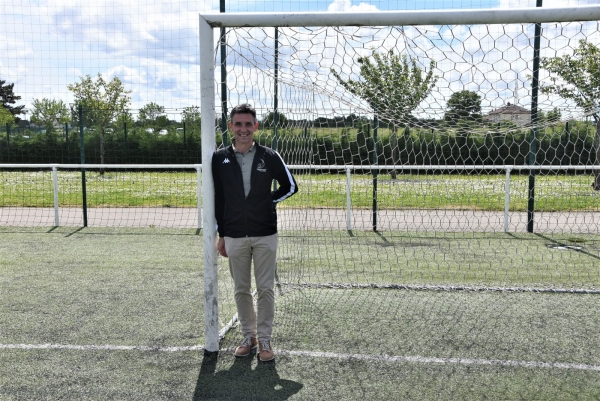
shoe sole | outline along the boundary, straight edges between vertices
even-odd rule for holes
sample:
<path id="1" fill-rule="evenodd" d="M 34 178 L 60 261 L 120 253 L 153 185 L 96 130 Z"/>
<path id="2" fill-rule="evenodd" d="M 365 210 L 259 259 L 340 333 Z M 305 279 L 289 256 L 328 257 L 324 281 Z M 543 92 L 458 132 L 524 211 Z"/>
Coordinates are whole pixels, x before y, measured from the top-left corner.
<path id="1" fill-rule="evenodd" d="M 263 359 L 259 357 L 261 356 L 258 356 L 258 360 L 261 362 L 269 362 L 274 360 L 275 358 L 274 354 L 273 357 L 269 359 Z"/>

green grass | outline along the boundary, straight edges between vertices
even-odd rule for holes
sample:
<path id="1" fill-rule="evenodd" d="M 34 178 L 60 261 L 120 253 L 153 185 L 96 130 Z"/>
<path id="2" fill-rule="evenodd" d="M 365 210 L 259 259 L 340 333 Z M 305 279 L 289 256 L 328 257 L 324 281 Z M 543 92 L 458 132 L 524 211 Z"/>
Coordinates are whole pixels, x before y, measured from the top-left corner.
<path id="1" fill-rule="evenodd" d="M 81 344 L 111 344 L 159 346 L 172 343 L 191 345 L 202 342 L 202 317 L 193 307 L 201 303 L 202 269 L 199 263 L 201 238 L 194 231 L 87 229 L 83 230 L 59 228 L 44 233 L 38 229 L 4 229 L 0 230 L 0 284 L 2 288 L 0 323 L 2 330 L 2 342 L 31 343 L 47 342 Z"/>
<path id="2" fill-rule="evenodd" d="M 280 232 L 280 246 L 278 267 L 280 280 L 291 283 L 377 284 L 394 284 L 462 286 L 516 287 L 600 288 L 600 235 L 563 235 L 480 233 L 390 233 L 356 232 L 351 233 L 323 231 L 319 232 Z M 580 251 L 549 248 L 556 245 L 582 246 Z"/>
<path id="3" fill-rule="evenodd" d="M 196 207 L 197 201 L 197 179 L 195 173 L 183 172 L 107 172 L 103 175 L 91 171 L 86 173 L 86 189 L 88 205 L 92 207 L 136 207 L 141 206 L 164 207 L 174 206 L 185 207 Z M 51 173 L 36 171 L 12 172 L 1 171 L 0 176 L 0 206 L 47 207 L 53 206 L 53 187 Z M 60 171 L 58 175 L 59 203 L 62 207 L 79 206 L 82 202 L 82 181 L 80 172 L 66 171 Z"/>
<path id="4" fill-rule="evenodd" d="M 305 284 L 373 284 L 472 285 L 598 289 L 600 236 L 560 236 L 485 234 L 302 232 L 303 236 L 290 232 L 281 232 L 278 273 L 280 284 L 273 341 L 279 353 L 275 364 L 258 364 L 255 358 L 235 359 L 230 352 L 241 336 L 237 326 L 222 341 L 219 359 L 206 358 L 198 351 L 161 352 L 159 347 L 188 347 L 204 344 L 202 236 L 194 230 L 181 229 L 41 228 L 0 228 L 0 344 L 122 345 L 156 347 L 155 351 L 134 350 L 14 349 L 0 348 L 0 400 L 45 399 L 118 400 L 221 400 L 258 399 L 326 400 L 411 399 L 591 400 L 600 397 L 600 371 L 538 365 L 555 363 L 600 366 L 600 319 L 597 294 L 482 291 L 408 290 L 377 288 L 332 288 L 310 287 Z M 221 325 L 226 322 L 234 310 L 226 260 L 219 258 Z M 450 358 L 455 362 L 375 359 L 380 356 Z M 581 244 L 582 251 L 550 249 L 547 244 Z M 492 361 L 520 361 L 513 366 Z M 338 356 L 318 355 L 314 352 L 332 353 Z"/>
<path id="5" fill-rule="evenodd" d="M 380 175 L 378 183 L 378 208 L 383 209 L 451 209 L 493 211 L 503 211 L 505 200 L 505 174 L 459 175 L 403 174 L 393 181 L 388 175 Z M 103 175 L 90 171 L 85 175 L 88 207 L 197 207 L 197 178 L 194 172 L 107 172 Z M 561 175 L 539 175 L 536 179 L 536 211 L 600 211 L 600 194 L 591 188 L 592 177 L 588 175 L 565 176 Z M 22 172 L 0 171 L 0 207 L 52 207 L 54 203 L 51 172 L 27 171 Z M 346 208 L 346 178 L 344 174 L 337 175 L 296 174 L 300 192 L 280 207 L 297 208 Z M 61 207 L 80 206 L 82 201 L 80 172 L 60 171 L 58 175 L 59 203 Z M 368 175 L 353 174 L 351 184 L 351 202 L 353 208 L 371 208 L 373 201 L 372 177 Z M 510 211 L 527 211 L 528 179 L 527 175 L 512 175 L 511 180 Z"/>

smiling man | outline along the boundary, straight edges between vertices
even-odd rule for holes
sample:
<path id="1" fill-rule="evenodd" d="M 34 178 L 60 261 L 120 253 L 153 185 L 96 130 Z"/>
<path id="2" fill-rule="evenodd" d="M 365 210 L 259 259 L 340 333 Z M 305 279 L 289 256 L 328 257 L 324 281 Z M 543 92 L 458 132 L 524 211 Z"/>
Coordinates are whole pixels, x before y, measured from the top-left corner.
<path id="1" fill-rule="evenodd" d="M 278 243 L 276 205 L 296 193 L 298 189 L 295 179 L 277 152 L 254 141 L 254 135 L 259 126 L 254 108 L 247 103 L 234 107 L 230 114 L 229 129 L 233 132 L 234 140 L 229 147 L 217 150 L 212 156 L 212 170 L 215 189 L 215 212 L 219 237 L 217 244 L 218 251 L 224 257 L 228 257 L 230 270 L 234 283 L 234 295 L 243 338 L 235 353 L 236 357 L 246 357 L 259 348 L 259 361 L 269 361 L 274 359 L 274 353 L 271 345 L 272 327 L 274 316 L 274 286 L 276 263 L 276 252 Z M 251 287 L 252 261 L 254 265 L 254 274 L 257 291 L 257 310 L 254 309 Z M 277 190 L 272 190 L 273 179 L 279 184 Z"/>

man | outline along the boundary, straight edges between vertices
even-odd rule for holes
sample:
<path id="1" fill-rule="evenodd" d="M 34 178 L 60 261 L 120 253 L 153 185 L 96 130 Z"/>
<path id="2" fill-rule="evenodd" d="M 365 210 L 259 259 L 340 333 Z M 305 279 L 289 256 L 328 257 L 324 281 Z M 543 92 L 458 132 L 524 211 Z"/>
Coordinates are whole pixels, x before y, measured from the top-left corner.
<path id="1" fill-rule="evenodd" d="M 229 259 L 229 267 L 234 283 L 235 302 L 244 339 L 235 350 L 236 357 L 246 357 L 259 347 L 259 361 L 269 361 L 275 359 L 271 345 L 272 325 L 274 317 L 274 287 L 278 238 L 277 231 L 276 204 L 298 192 L 296 181 L 277 152 L 254 141 L 253 137 L 259 126 L 254 108 L 246 103 L 231 109 L 229 127 L 234 137 L 232 145 L 216 151 L 212 158 L 212 169 L 215 188 L 215 211 L 219 236 L 217 247 L 220 254 Z M 257 291 L 257 310 L 254 309 L 251 287 L 251 265 L 254 261 L 254 274 Z M 273 180 L 277 180 L 278 188 L 272 191 Z"/>

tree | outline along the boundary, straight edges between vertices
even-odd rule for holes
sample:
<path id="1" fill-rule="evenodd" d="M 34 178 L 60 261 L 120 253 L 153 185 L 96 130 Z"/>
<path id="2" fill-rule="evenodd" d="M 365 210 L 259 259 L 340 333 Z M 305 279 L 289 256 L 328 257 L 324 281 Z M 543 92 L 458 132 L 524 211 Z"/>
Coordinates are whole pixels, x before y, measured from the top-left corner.
<path id="1" fill-rule="evenodd" d="M 133 129 L 135 125 L 135 121 L 130 111 L 129 110 L 125 110 L 118 114 L 115 119 L 113 123 L 114 130 L 118 133 L 122 133 L 123 135 L 122 139 L 127 143 L 127 136 L 135 132 Z"/>
<path id="2" fill-rule="evenodd" d="M 459 120 L 470 122 L 481 120 L 481 97 L 475 92 L 467 90 L 464 90 L 459 92 L 454 92 L 450 97 L 447 103 L 447 110 L 445 114 L 444 119 L 449 125 L 454 126 L 458 124 Z"/>
<path id="3" fill-rule="evenodd" d="M 54 132 L 56 124 L 67 124 L 70 120 L 70 113 L 65 103 L 61 100 L 53 100 L 44 98 L 40 100 L 34 98 L 33 105 L 33 109 L 31 118 L 31 122 L 44 126 L 48 134 Z"/>
<path id="4" fill-rule="evenodd" d="M 114 124 L 119 129 L 124 127 L 125 126 L 132 128 L 135 124 L 135 122 L 129 110 L 125 110 L 121 113 L 119 113 L 115 119 Z"/>
<path id="5" fill-rule="evenodd" d="M 416 60 L 405 54 L 401 56 L 397 55 L 391 50 L 387 53 L 378 53 L 373 50 L 371 57 L 358 57 L 357 62 L 360 66 L 361 81 L 352 79 L 344 80 L 334 69 L 330 70 L 334 76 L 343 87 L 351 93 L 365 100 L 376 114 L 388 120 L 392 125 L 392 135 L 390 140 L 392 148 L 392 162 L 397 165 L 398 159 L 397 132 L 399 127 L 405 124 L 407 119 L 415 108 L 429 95 L 437 80 L 437 76 L 433 75 L 435 64 L 431 59 L 429 66 L 429 71 L 423 75 L 423 71 L 417 64 Z M 396 177 L 395 169 L 392 173 L 392 178 Z"/>
<path id="6" fill-rule="evenodd" d="M 81 82 L 69 85 L 68 88 L 73 93 L 75 100 L 77 106 L 82 106 L 84 114 L 84 123 L 88 126 L 97 126 L 100 130 L 100 146 L 101 164 L 104 164 L 105 156 L 105 128 L 120 114 L 129 107 L 131 91 L 127 91 L 118 77 L 114 77 L 110 82 L 106 82 L 100 73 L 95 81 L 88 75 L 85 77 L 80 77 Z M 105 172 L 101 169 L 100 174 Z"/>
<path id="7" fill-rule="evenodd" d="M 138 116 L 138 120 L 141 124 L 146 125 L 156 123 L 158 118 L 165 115 L 165 108 L 155 103 L 151 102 L 142 107 L 139 111 Z"/>
<path id="8" fill-rule="evenodd" d="M 25 107 L 25 105 L 17 106 L 10 106 L 17 102 L 17 100 L 21 100 L 21 96 L 15 96 L 13 91 L 15 84 L 5 85 L 6 81 L 0 79 L 0 99 L 2 99 L 2 107 L 10 112 L 15 118 L 14 122 L 19 122 L 20 118 L 16 117 L 20 114 L 23 114 L 23 110 Z"/>
<path id="9" fill-rule="evenodd" d="M 579 47 L 574 50 L 573 54 L 554 57 L 541 57 L 539 67 L 545 69 L 550 73 L 549 84 L 541 83 L 540 88 L 541 92 L 547 94 L 555 94 L 567 99 L 571 100 L 588 114 L 593 116 L 596 123 L 596 137 L 595 141 L 596 163 L 600 163 L 600 99 L 598 99 L 600 95 L 600 48 L 583 39 L 579 41 Z M 596 190 L 600 190 L 600 172 L 595 171 L 595 178 L 592 187 Z"/>
<path id="10" fill-rule="evenodd" d="M 14 83 L 5 85 L 6 81 L 4 80 L 0 80 L 0 98 L 2 102 L 2 107 L 10 112 L 14 118 L 15 123 L 21 120 L 16 116 L 23 113 L 24 105 L 16 106 L 11 106 L 16 103 L 16 101 L 22 98 L 19 96 L 15 96 L 13 91 Z"/>
<path id="11" fill-rule="evenodd" d="M 12 124 L 16 121 L 13 115 L 4 106 L 0 105 L 0 127 L 4 127 L 8 124 Z"/>
<path id="12" fill-rule="evenodd" d="M 191 126 L 196 125 L 200 128 L 201 120 L 201 114 L 200 110 L 198 106 L 192 106 L 183 108 L 182 117 L 182 121 Z"/>
<path id="13" fill-rule="evenodd" d="M 551 110 L 547 112 L 541 111 L 543 110 L 538 111 L 538 119 L 541 125 L 542 124 L 554 124 L 558 123 L 561 119 L 562 115 L 561 111 L 556 107 L 555 107 Z"/>
<path id="14" fill-rule="evenodd" d="M 275 115 L 274 112 L 269 112 L 266 117 L 263 118 L 262 122 L 262 126 L 265 128 L 273 128 L 274 124 L 274 119 Z M 283 127 L 287 126 L 288 122 L 288 118 L 283 114 L 282 113 L 278 113 L 278 127 Z"/>
<path id="15" fill-rule="evenodd" d="M 186 126 L 190 133 L 189 138 L 193 141 L 193 132 L 196 128 L 199 133 L 201 130 L 201 114 L 199 106 L 191 106 L 183 108 L 182 117 L 182 121 Z"/>

